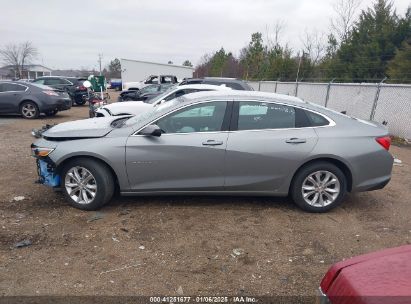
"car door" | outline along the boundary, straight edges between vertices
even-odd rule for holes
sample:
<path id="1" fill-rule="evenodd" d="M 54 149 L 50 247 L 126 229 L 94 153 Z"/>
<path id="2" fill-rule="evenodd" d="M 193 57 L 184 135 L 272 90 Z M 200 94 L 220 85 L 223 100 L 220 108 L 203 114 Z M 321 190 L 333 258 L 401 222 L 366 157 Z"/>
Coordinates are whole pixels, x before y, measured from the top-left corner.
<path id="1" fill-rule="evenodd" d="M 204 102 L 184 107 L 153 122 L 159 126 L 164 132 L 160 137 L 135 135 L 129 137 L 126 148 L 126 162 L 128 177 L 132 190 L 137 191 L 216 191 L 223 190 L 224 182 L 224 163 L 228 132 L 228 126 L 232 102 L 222 101 L 214 101 L 212 102 Z"/>
<path id="2" fill-rule="evenodd" d="M 313 128 L 302 128 L 298 127 L 301 115 L 305 115 L 302 110 L 291 106 L 277 103 L 257 101 L 235 101 L 233 112 L 233 119 L 227 145 L 226 165 L 225 172 L 226 176 L 225 185 L 227 191 L 268 192 L 278 191 L 290 175 L 294 172 L 301 162 L 313 149 L 317 141 L 317 135 Z"/>
<path id="3" fill-rule="evenodd" d="M 26 94 L 28 87 L 22 84 L 12 83 L 0 83 L 0 113 L 19 113 L 19 103 L 22 99 L 22 95 Z"/>

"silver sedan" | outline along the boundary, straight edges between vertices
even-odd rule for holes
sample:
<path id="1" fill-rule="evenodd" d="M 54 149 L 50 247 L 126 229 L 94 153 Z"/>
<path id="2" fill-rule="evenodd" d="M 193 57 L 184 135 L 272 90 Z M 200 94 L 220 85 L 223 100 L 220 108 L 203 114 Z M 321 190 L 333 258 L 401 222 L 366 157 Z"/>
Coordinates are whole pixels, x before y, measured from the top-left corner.
<path id="1" fill-rule="evenodd" d="M 205 92 L 190 94 L 155 107 L 141 115 L 100 118 L 63 123 L 55 126 L 43 133 L 43 137 L 32 145 L 32 153 L 36 157 L 40 182 L 62 190 L 71 204 L 75 207 L 86 210 L 95 210 L 109 202 L 117 188 L 122 195 L 195 195 L 290 196 L 299 207 L 309 212 L 325 212 L 339 205 L 347 192 L 369 191 L 383 188 L 391 178 L 393 159 L 389 152 L 390 138 L 385 127 L 374 122 L 362 121 L 292 97 L 269 93 L 233 91 L 229 92 Z"/>

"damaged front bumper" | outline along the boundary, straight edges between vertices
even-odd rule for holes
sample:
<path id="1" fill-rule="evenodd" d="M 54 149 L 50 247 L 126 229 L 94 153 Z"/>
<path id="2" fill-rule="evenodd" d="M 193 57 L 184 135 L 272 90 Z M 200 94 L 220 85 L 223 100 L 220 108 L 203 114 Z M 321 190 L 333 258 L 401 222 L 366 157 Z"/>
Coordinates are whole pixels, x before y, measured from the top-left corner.
<path id="1" fill-rule="evenodd" d="M 47 156 L 55 149 L 51 148 L 40 148 L 33 144 L 31 146 L 32 156 L 36 158 L 37 171 L 38 175 L 38 180 L 35 182 L 54 188 L 59 188 L 61 183 L 60 176 L 57 172 L 54 162 Z"/>
<path id="2" fill-rule="evenodd" d="M 39 177 L 37 181 L 36 182 L 56 189 L 60 188 L 61 178 L 60 180 L 60 175 L 56 173 L 55 166 L 49 162 L 45 160 L 39 159 L 36 160 L 37 168 L 37 172 Z"/>

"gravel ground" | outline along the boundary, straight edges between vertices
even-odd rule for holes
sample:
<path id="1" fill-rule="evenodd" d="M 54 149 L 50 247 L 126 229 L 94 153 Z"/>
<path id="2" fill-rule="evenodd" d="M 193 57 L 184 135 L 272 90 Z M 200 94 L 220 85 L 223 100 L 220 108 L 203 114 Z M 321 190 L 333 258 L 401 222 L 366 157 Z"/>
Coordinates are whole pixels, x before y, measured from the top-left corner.
<path id="1" fill-rule="evenodd" d="M 350 195 L 342 206 L 326 214 L 310 214 L 302 212 L 285 199 L 225 197 L 115 198 L 112 203 L 99 212 L 85 212 L 68 207 L 61 194 L 34 183 L 36 179 L 35 161 L 30 155 L 31 129 L 50 123 L 86 118 L 89 111 L 85 105 L 60 113 L 54 118 L 43 118 L 31 121 L 18 118 L 0 117 L 0 258 L 0 295 L 181 295 L 313 295 L 323 275 L 331 264 L 342 259 L 379 249 L 411 243 L 411 170 L 411 149 L 392 147 L 391 152 L 403 162 L 395 167 L 391 183 L 383 190 L 373 192 Z M 15 243 L 28 239 L 32 245 L 15 249 Z M 23 200 L 14 200 L 21 195 Z"/>

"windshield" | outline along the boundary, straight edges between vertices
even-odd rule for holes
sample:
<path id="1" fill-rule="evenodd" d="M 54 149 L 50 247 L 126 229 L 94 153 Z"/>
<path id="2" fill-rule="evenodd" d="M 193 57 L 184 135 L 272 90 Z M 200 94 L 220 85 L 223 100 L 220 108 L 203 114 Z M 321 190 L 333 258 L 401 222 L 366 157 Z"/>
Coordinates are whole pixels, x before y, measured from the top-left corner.
<path id="1" fill-rule="evenodd" d="M 149 93 L 153 93 L 158 91 L 158 85 L 154 84 L 153 85 L 149 85 L 140 89 L 140 95 L 142 94 Z"/>
<path id="2" fill-rule="evenodd" d="M 137 115 L 127 121 L 125 125 L 130 126 L 137 124 L 139 124 L 147 120 L 149 120 L 156 117 L 166 113 L 175 105 L 180 102 L 181 102 L 180 98 L 178 98 L 166 103 L 164 103 L 155 107 L 154 107 L 148 111 L 143 113 L 139 115 Z"/>
<path id="3" fill-rule="evenodd" d="M 157 96 L 156 96 L 149 100 L 147 102 L 151 104 L 155 104 L 160 101 L 164 99 L 171 93 L 175 90 L 175 87 L 173 86 L 169 88 L 165 91 L 165 92 Z"/>

